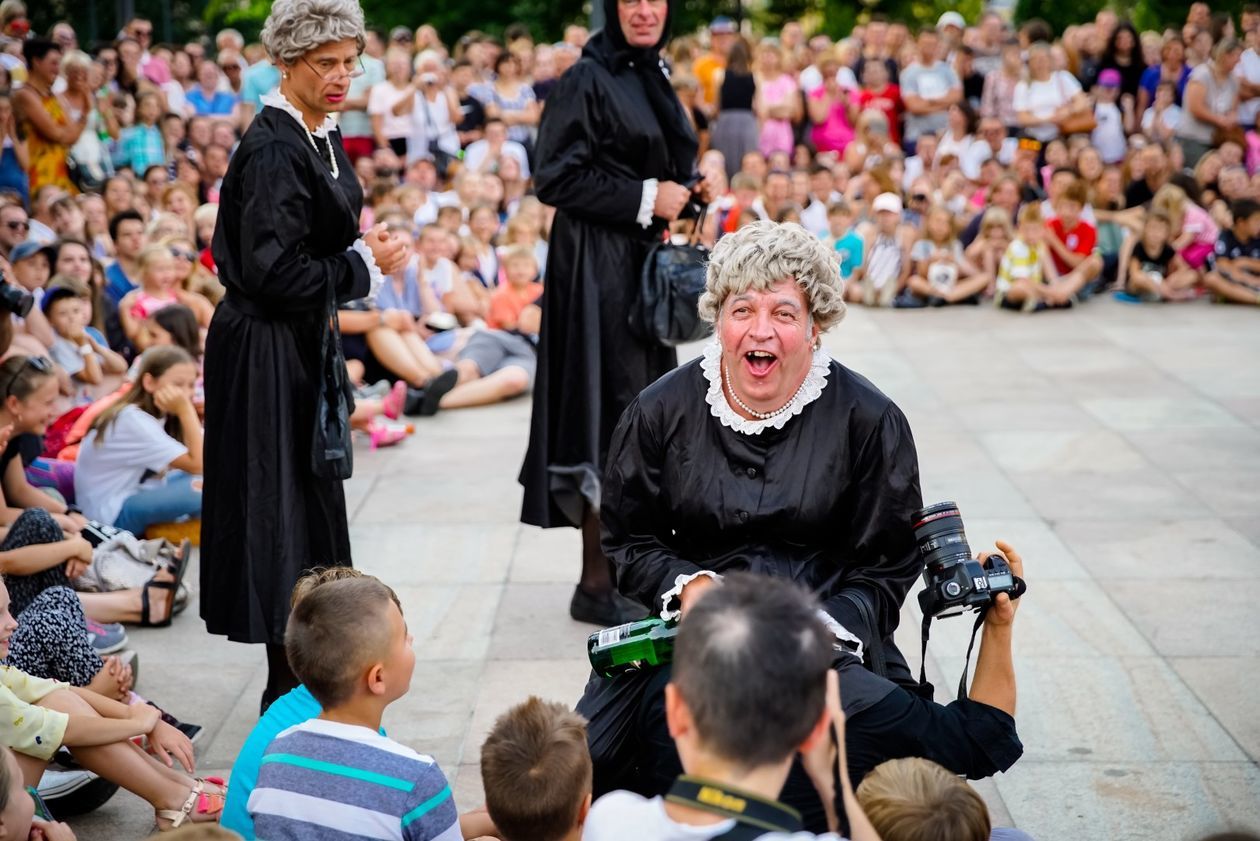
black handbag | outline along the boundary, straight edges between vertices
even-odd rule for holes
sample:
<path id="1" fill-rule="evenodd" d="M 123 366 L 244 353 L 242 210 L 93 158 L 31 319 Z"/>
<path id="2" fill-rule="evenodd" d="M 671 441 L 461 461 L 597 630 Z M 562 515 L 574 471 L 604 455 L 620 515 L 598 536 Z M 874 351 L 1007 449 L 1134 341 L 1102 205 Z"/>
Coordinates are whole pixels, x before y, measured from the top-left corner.
<path id="1" fill-rule="evenodd" d="M 712 331 L 712 325 L 699 317 L 698 302 L 705 289 L 706 274 L 709 249 L 699 242 L 708 207 L 700 212 L 688 243 L 679 246 L 667 241 L 653 246 L 649 252 L 641 273 L 638 302 L 631 310 L 629 319 L 632 332 L 640 338 L 670 347 L 706 338 Z"/>
<path id="2" fill-rule="evenodd" d="M 311 466 L 314 476 L 325 479 L 344 480 L 351 476 L 353 469 L 353 455 L 350 416 L 353 410 L 353 399 L 344 357 L 333 289 L 330 283 L 327 294 L 320 351 L 319 375 L 312 442 Z"/>

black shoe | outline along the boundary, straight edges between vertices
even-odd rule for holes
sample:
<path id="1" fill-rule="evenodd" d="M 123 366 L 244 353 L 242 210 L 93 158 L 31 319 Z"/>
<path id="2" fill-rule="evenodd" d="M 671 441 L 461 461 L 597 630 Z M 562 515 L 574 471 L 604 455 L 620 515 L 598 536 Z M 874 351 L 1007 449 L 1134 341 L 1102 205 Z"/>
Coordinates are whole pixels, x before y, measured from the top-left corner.
<path id="1" fill-rule="evenodd" d="M 593 624 L 604 627 L 610 627 L 636 621 L 646 617 L 649 613 L 644 606 L 614 591 L 610 591 L 596 595 L 590 594 L 577 585 L 570 604 L 570 617 L 576 621 Z"/>
<path id="2" fill-rule="evenodd" d="M 181 732 L 195 745 L 197 744 L 204 731 L 201 725 L 180 722 L 174 726 Z"/>
<path id="3" fill-rule="evenodd" d="M 458 372 L 452 368 L 426 382 L 423 388 L 408 388 L 404 406 L 404 414 L 408 416 L 419 416 L 428 417 L 436 414 L 439 409 L 441 398 L 451 391 L 458 383 Z"/>

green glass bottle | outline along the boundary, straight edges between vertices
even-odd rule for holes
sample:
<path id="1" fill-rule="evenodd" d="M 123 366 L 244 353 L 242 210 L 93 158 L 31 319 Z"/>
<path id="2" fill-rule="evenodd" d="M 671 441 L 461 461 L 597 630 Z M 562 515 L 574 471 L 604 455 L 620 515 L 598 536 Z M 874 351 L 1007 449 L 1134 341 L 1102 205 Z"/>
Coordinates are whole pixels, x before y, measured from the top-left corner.
<path id="1" fill-rule="evenodd" d="M 657 618 L 649 618 L 602 630 L 591 635 L 588 640 L 588 656 L 594 671 L 607 678 L 648 666 L 662 665 L 671 661 L 677 629 L 677 624 Z"/>

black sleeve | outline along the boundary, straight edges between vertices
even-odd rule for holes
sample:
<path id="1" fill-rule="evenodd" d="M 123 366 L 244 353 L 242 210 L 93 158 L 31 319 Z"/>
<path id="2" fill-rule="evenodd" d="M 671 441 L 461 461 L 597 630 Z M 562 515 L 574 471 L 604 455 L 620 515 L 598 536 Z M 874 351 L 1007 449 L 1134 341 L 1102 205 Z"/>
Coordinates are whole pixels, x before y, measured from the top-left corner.
<path id="1" fill-rule="evenodd" d="M 662 532 L 668 530 L 670 519 L 663 501 L 661 483 L 662 443 L 637 398 L 626 410 L 612 436 L 602 492 L 601 507 L 602 543 L 604 551 L 616 567 L 618 588 L 621 593 L 646 605 L 656 614 L 661 610 L 661 595 L 672 588 L 677 575 L 699 572 L 700 567 L 679 557 L 664 541 Z"/>
<path id="2" fill-rule="evenodd" d="M 338 302 L 365 297 L 370 289 L 369 271 L 364 261 L 356 252 L 345 251 L 320 259 L 308 253 L 305 240 L 320 209 L 304 178 L 304 168 L 289 145 L 275 141 L 255 151 L 247 162 L 239 185 L 241 197 L 241 273 L 239 284 L 247 296 L 279 311 L 319 309 L 331 284 Z"/>
<path id="3" fill-rule="evenodd" d="M 901 606 L 909 589 L 922 571 L 923 563 L 916 546 L 910 521 L 912 513 L 922 507 L 917 455 L 911 431 L 904 415 L 895 404 L 889 403 L 878 424 L 858 451 L 853 463 L 850 521 L 853 525 L 853 566 L 845 571 L 840 591 L 825 601 L 826 611 L 869 644 L 871 632 L 880 640 L 891 634 L 898 624 Z M 868 627 L 857 607 L 844 593 L 850 590 L 862 590 L 874 610 L 875 629 Z"/>
<path id="4" fill-rule="evenodd" d="M 864 776 L 885 760 L 909 757 L 926 758 L 970 779 L 981 779 L 1009 769 L 1023 753 L 1013 717 L 994 707 L 965 698 L 945 705 L 921 698 L 899 687 L 871 707 L 848 718 L 845 729 L 847 757 L 853 784 L 856 788 Z"/>
<path id="5" fill-rule="evenodd" d="M 540 123 L 536 147 L 534 178 L 537 196 L 543 203 L 599 223 L 614 225 L 627 225 L 635 223 L 643 193 L 643 180 L 627 178 L 613 173 L 600 164 L 599 146 L 607 139 L 611 128 L 601 116 L 601 109 L 606 96 L 600 88 L 601 70 L 578 63 L 561 78 L 549 99 Z"/>

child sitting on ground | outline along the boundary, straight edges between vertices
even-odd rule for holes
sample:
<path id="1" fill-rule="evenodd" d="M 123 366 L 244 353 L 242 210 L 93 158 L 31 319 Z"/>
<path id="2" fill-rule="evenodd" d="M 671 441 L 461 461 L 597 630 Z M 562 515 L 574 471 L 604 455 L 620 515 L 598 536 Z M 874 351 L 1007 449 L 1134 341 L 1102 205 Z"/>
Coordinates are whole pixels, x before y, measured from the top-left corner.
<path id="1" fill-rule="evenodd" d="M 1088 199 L 1088 188 L 1079 178 L 1067 184 L 1054 199 L 1053 208 L 1056 215 L 1046 225 L 1049 235 L 1044 239 L 1051 259 L 1046 286 L 1042 298 L 1049 307 L 1067 307 L 1087 297 L 1101 278 L 1104 263 L 1097 249 L 1097 229 L 1082 216 Z"/>
<path id="2" fill-rule="evenodd" d="M 158 821 L 165 827 L 177 827 L 186 822 L 215 821 L 223 806 L 222 780 L 193 778 L 193 746 L 186 736 L 161 720 L 159 709 L 147 704 L 125 705 L 86 689 L 31 676 L 11 666 L 0 666 L 0 743 L 13 749 L 25 785 L 36 786 L 53 754 L 64 744 L 82 767 L 141 796 L 154 807 Z M 18 624 L 10 613 L 8 588 L 0 581 L 0 660 L 9 656 L 9 640 Z M 157 758 L 151 757 L 130 740 L 145 735 Z M 187 774 L 175 767 L 175 762 L 187 770 Z"/>
<path id="3" fill-rule="evenodd" d="M 887 191 L 877 196 L 871 206 L 875 221 L 865 225 L 858 231 L 866 245 L 863 266 L 854 275 L 853 282 L 846 288 L 845 295 L 850 302 L 862 303 L 868 306 L 891 306 L 909 277 L 911 266 L 910 252 L 913 229 L 907 225 L 902 225 L 903 206 L 900 196 Z"/>
<path id="4" fill-rule="evenodd" d="M 123 330 L 128 340 L 140 350 L 145 350 L 148 338 L 144 326 L 145 321 L 159 310 L 170 305 L 182 303 L 196 311 L 190 304 L 191 294 L 180 289 L 177 266 L 169 248 L 159 245 L 150 245 L 141 251 L 137 261 L 140 269 L 140 287 L 128 293 L 119 304 L 118 313 Z"/>
<path id="5" fill-rule="evenodd" d="M 937 204 L 925 214 L 924 236 L 912 248 L 911 257 L 914 262 L 914 271 L 909 279 L 907 292 L 897 303 L 904 306 L 938 306 L 961 303 L 978 303 L 980 296 L 990 283 L 990 278 L 981 273 L 966 257 L 955 230 L 954 215 L 947 207 Z"/>
<path id="6" fill-rule="evenodd" d="M 1250 199 L 1241 199 L 1232 204 L 1233 227 L 1221 233 L 1213 251 L 1207 261 L 1208 271 L 1204 279 L 1205 286 L 1221 300 L 1238 303 L 1260 304 L 1260 202 Z"/>
<path id="7" fill-rule="evenodd" d="M 579 841 L 591 805 L 593 768 L 588 749 L 585 722 L 581 716 L 561 704 L 531 697 L 497 719 L 481 750 L 481 770 L 489 816 L 503 841 Z"/>
<path id="8" fill-rule="evenodd" d="M 835 251 L 840 267 L 841 278 L 847 283 L 854 274 L 863 264 L 864 244 L 854 225 L 855 216 L 852 208 L 847 201 L 842 199 L 833 203 L 828 207 L 827 216 L 829 235 L 827 243 Z"/>
<path id="9" fill-rule="evenodd" d="M 512 331 L 518 331 L 521 313 L 542 295 L 544 285 L 538 281 L 538 266 L 532 249 L 527 246 L 517 245 L 504 250 L 502 260 L 506 282 L 494 290 L 490 298 L 486 320 L 488 328 Z"/>
<path id="10" fill-rule="evenodd" d="M 1171 221 L 1163 211 L 1153 210 L 1147 214 L 1141 236 L 1133 246 L 1125 290 L 1144 301 L 1183 301 L 1195 297 L 1194 288 L 1199 280 L 1199 274 L 1188 266 L 1170 244 Z"/>
<path id="11" fill-rule="evenodd" d="M 124 358 L 96 339 L 86 329 L 90 322 L 91 308 L 91 292 L 81 281 L 60 274 L 53 279 L 46 291 L 41 305 L 56 337 L 50 348 L 50 357 L 80 385 L 101 385 L 108 377 L 117 377 L 126 371 L 127 364 Z"/>
<path id="12" fill-rule="evenodd" d="M 125 395 L 99 415 L 78 449 L 75 474 L 76 501 L 88 518 L 115 526 L 141 536 L 149 525 L 201 514 L 200 480 L 195 478 L 202 470 L 202 426 L 193 402 L 198 372 L 194 359 L 183 349 L 174 345 L 149 348 L 143 355 L 138 376 Z"/>
<path id="13" fill-rule="evenodd" d="M 3 830 L 3 837 L 17 841 L 36 839 L 43 841 L 75 841 L 75 834 L 66 824 L 53 822 L 40 818 L 36 813 L 36 801 L 28 791 L 21 770 L 12 751 L 0 744 L 0 826 Z"/>
<path id="14" fill-rule="evenodd" d="M 1046 272 L 1049 261 L 1045 244 L 1045 233 L 1040 206 L 1036 203 L 1029 203 L 1020 208 L 1016 236 L 1007 248 L 999 265 L 996 287 L 995 303 L 1001 308 L 1028 311 L 1044 308 L 1043 296 L 1046 285 Z"/>
<path id="15" fill-rule="evenodd" d="M 258 836 L 276 841 L 345 838 L 369 823 L 386 837 L 462 841 L 463 836 L 448 781 L 434 760 L 379 734 L 384 708 L 408 692 L 415 661 L 411 638 L 395 592 L 371 576 L 331 581 L 313 589 L 295 604 L 286 630 L 285 649 L 292 670 L 323 709 L 319 716 L 280 732 L 263 757 L 257 783 L 247 803 Z"/>

